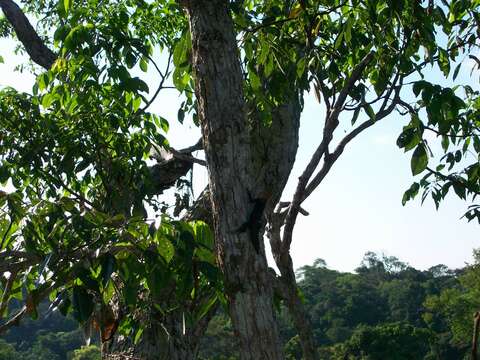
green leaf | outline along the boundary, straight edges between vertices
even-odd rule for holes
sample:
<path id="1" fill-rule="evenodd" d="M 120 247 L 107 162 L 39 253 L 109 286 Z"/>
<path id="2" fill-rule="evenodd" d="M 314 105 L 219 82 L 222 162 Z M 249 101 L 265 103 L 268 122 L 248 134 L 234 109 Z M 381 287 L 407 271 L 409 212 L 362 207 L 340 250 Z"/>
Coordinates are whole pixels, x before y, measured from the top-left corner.
<path id="1" fill-rule="evenodd" d="M 0 63 L 4 63 L 4 59 L 0 54 Z"/>
<path id="2" fill-rule="evenodd" d="M 420 188 L 419 183 L 414 182 L 411 186 L 404 194 L 402 200 L 402 205 L 405 206 L 405 205 L 408 201 L 412 199 L 417 195 Z"/>
<path id="3" fill-rule="evenodd" d="M 211 309 L 213 305 L 217 303 L 218 299 L 218 297 L 217 296 L 213 296 L 212 298 L 207 301 L 203 301 L 200 306 L 197 312 L 196 319 L 197 321 L 203 318 L 208 312 Z"/>
<path id="4" fill-rule="evenodd" d="M 367 114 L 371 120 L 375 121 L 376 115 L 371 105 L 366 105 L 364 108 Z"/>
<path id="5" fill-rule="evenodd" d="M 474 137 L 473 138 L 473 146 L 475 151 L 480 154 L 480 139 L 476 136 Z"/>
<path id="6" fill-rule="evenodd" d="M 442 136 L 442 139 L 441 144 L 442 148 L 444 151 L 445 153 L 448 150 L 449 146 L 449 140 L 448 136 Z"/>
<path id="7" fill-rule="evenodd" d="M 45 109 L 49 108 L 51 104 L 52 104 L 54 100 L 54 96 L 51 95 L 53 94 L 47 93 L 49 94 L 45 94 L 42 99 L 42 105 Z"/>
<path id="8" fill-rule="evenodd" d="M 167 133 L 169 129 L 169 125 L 168 120 L 167 120 L 163 117 L 152 114 L 152 118 L 156 126 L 161 129 L 166 133 Z"/>
<path id="9" fill-rule="evenodd" d="M 303 10 L 300 2 L 296 4 L 291 10 L 288 17 L 291 19 L 298 17 L 299 15 Z"/>
<path id="10" fill-rule="evenodd" d="M 419 94 L 422 90 L 430 85 L 429 83 L 423 80 L 419 81 L 418 81 L 413 84 L 413 91 L 415 95 L 416 96 L 420 95 Z"/>
<path id="11" fill-rule="evenodd" d="M 450 69 L 450 59 L 449 59 L 447 51 L 443 49 L 439 49 L 439 53 L 438 64 L 440 68 L 446 77 L 449 75 Z"/>
<path id="12" fill-rule="evenodd" d="M 82 287 L 77 286 L 73 288 L 73 315 L 78 321 L 82 323 L 88 320 L 93 311 L 94 305 L 93 300 L 93 296 L 89 293 Z"/>
<path id="13" fill-rule="evenodd" d="M 297 77 L 300 78 L 302 77 L 305 71 L 306 63 L 305 57 L 303 57 L 298 61 L 296 69 Z M 266 73 L 266 77 L 267 76 L 270 74 Z"/>
<path id="14" fill-rule="evenodd" d="M 140 340 L 142 336 L 144 330 L 142 326 L 141 328 L 138 329 L 135 335 L 134 342 L 134 344 L 138 344 L 138 343 Z"/>
<path id="15" fill-rule="evenodd" d="M 107 304 L 110 302 L 113 297 L 113 296 L 115 293 L 115 286 L 113 282 L 111 280 L 103 290 L 102 295 L 103 302 Z"/>
<path id="16" fill-rule="evenodd" d="M 214 243 L 214 237 L 210 228 L 207 224 L 201 221 L 195 221 L 193 225 L 194 234 L 197 242 L 201 244 L 210 249 L 213 249 Z"/>
<path id="17" fill-rule="evenodd" d="M 352 125 L 354 125 L 358 118 L 360 113 L 360 108 L 357 108 L 354 112 L 351 122 Z"/>
<path id="18" fill-rule="evenodd" d="M 342 43 L 343 35 L 344 37 L 344 32 L 342 31 L 337 37 L 334 44 L 334 48 L 337 49 L 339 48 Z"/>
<path id="19" fill-rule="evenodd" d="M 419 174 L 425 170 L 428 164 L 428 157 L 426 149 L 424 144 L 419 144 L 416 148 L 412 156 L 411 163 L 411 167 L 412 173 L 414 176 L 418 174 Z"/>
<path id="20" fill-rule="evenodd" d="M 352 37 L 351 32 L 352 34 L 353 19 L 350 17 L 349 17 L 345 25 L 344 30 L 344 38 L 347 44 L 351 42 Z"/>
<path id="21" fill-rule="evenodd" d="M 189 60 L 189 55 L 191 44 L 190 32 L 186 31 L 177 43 L 174 49 L 173 56 L 173 62 L 176 67 L 184 67 L 188 64 Z"/>
<path id="22" fill-rule="evenodd" d="M 46 89 L 49 83 L 49 77 L 47 73 L 42 73 L 42 74 L 38 76 L 37 80 L 38 86 L 41 91 Z"/>
<path id="23" fill-rule="evenodd" d="M 71 212 L 72 211 L 75 209 L 76 202 L 73 200 L 67 197 L 62 197 L 59 201 L 59 203 L 64 210 L 67 211 Z"/>
<path id="24" fill-rule="evenodd" d="M 63 25 L 59 27 L 58 27 L 54 34 L 54 41 L 56 42 L 63 41 L 70 32 L 71 31 L 71 27 L 67 25 Z"/>
<path id="25" fill-rule="evenodd" d="M 71 0 L 63 0 L 65 12 L 68 13 L 69 10 L 71 6 Z"/>
<path id="26" fill-rule="evenodd" d="M 408 126 L 403 127 L 403 131 L 398 138 L 396 143 L 400 148 L 404 148 L 404 151 L 407 152 L 416 147 L 422 139 L 422 134 L 423 124 L 420 120 L 417 115 L 412 115 L 412 119 Z"/>
<path id="27" fill-rule="evenodd" d="M 136 63 L 137 61 L 137 59 L 134 53 L 130 51 L 126 53 L 125 58 L 125 62 L 128 68 L 132 68 Z"/>
<path id="28" fill-rule="evenodd" d="M 253 71 L 252 70 L 249 74 L 250 83 L 252 88 L 254 91 L 258 91 L 261 87 L 261 81 L 258 75 Z"/>
<path id="29" fill-rule="evenodd" d="M 172 260 L 175 253 L 175 251 L 174 247 L 170 241 L 164 236 L 160 236 L 161 233 L 157 231 L 156 233 L 156 237 L 158 245 L 157 248 L 159 253 L 163 258 L 167 264 Z"/>
<path id="30" fill-rule="evenodd" d="M 459 71 L 461 67 L 462 63 L 461 62 L 455 67 L 453 75 L 453 80 L 455 80 L 458 75 Z"/>
<path id="31" fill-rule="evenodd" d="M 148 59 L 147 59 L 144 57 L 142 57 L 140 61 L 140 68 L 143 72 L 147 72 L 148 68 Z"/>
<path id="32" fill-rule="evenodd" d="M 454 191 L 457 195 L 459 197 L 464 200 L 465 200 L 466 196 L 466 191 L 465 187 L 461 184 L 456 182 L 453 182 L 452 184 Z"/>
<path id="33" fill-rule="evenodd" d="M 123 225 L 126 221 L 125 215 L 123 214 L 118 214 L 114 216 L 109 218 L 105 221 L 105 225 L 113 227 L 119 227 Z"/>
<path id="34" fill-rule="evenodd" d="M 135 97 L 132 103 L 134 112 L 136 112 L 139 108 L 141 104 L 142 99 L 140 98 L 142 97 Z"/>
<path id="35" fill-rule="evenodd" d="M 200 261 L 198 264 L 198 268 L 206 277 L 210 282 L 215 283 L 218 279 L 219 271 L 217 267 L 207 262 Z"/>
<path id="36" fill-rule="evenodd" d="M 109 281 L 113 272 L 116 270 L 116 261 L 115 257 L 107 253 L 103 259 L 101 266 L 101 273 L 102 283 L 104 287 Z"/>

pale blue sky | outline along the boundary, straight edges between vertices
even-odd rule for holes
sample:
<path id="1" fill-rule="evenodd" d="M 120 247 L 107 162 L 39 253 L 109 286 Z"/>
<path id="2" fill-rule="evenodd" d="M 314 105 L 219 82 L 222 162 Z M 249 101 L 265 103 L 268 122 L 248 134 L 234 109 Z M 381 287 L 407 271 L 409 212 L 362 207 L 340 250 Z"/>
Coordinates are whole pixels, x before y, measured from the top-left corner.
<path id="1" fill-rule="evenodd" d="M 365 252 L 373 251 L 395 256 L 417 268 L 424 269 L 440 263 L 453 267 L 459 267 L 472 260 L 472 249 L 479 246 L 478 235 L 479 226 L 476 222 L 469 223 L 460 218 L 467 205 L 452 195 L 436 212 L 431 199 L 421 206 L 419 201 L 410 202 L 404 208 L 401 204 L 402 196 L 413 180 L 410 171 L 410 154 L 405 154 L 395 146 L 396 138 L 409 119 L 393 116 L 367 130 L 351 143 L 319 188 L 304 204 L 304 208 L 310 212 L 310 217 L 299 217 L 294 233 L 292 252 L 295 267 L 310 264 L 317 258 L 323 258 L 330 268 L 349 272 L 358 266 Z M 297 160 L 283 199 L 289 200 L 296 184 L 296 180 L 318 143 L 321 135 L 322 111 L 313 96 L 307 95 L 301 121 L 300 144 Z M 177 108 L 181 100 L 175 90 L 164 90 L 150 109 L 169 119 L 171 127 L 168 137 L 174 147 L 179 148 L 193 144 L 199 138 L 199 130 L 187 119 L 182 127 L 176 121 Z M 5 58 L 5 64 L 0 64 L 0 86 L 9 85 L 23 91 L 30 91 L 34 80 L 30 74 L 13 73 L 14 66 L 25 61 L 25 57 L 11 56 L 14 45 L 11 41 L 0 40 L 0 54 Z M 201 190 L 207 181 L 206 172 L 196 166 L 194 177 L 196 190 Z M 144 77 L 153 93 L 158 79 L 154 72 L 149 72 Z M 465 80 L 469 78 L 469 70 L 464 68 L 458 78 Z M 478 84 L 478 78 L 471 80 Z"/>

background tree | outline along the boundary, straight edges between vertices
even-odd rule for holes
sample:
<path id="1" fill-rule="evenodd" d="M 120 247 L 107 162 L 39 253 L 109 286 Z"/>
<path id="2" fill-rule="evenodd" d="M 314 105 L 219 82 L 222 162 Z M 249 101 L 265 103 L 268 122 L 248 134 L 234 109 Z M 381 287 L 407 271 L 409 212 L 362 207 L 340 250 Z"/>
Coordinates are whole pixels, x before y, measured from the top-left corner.
<path id="1" fill-rule="evenodd" d="M 71 360 L 97 360 L 101 359 L 100 352 L 100 351 L 97 346 L 90 345 L 77 350 L 74 350 Z"/>
<path id="2" fill-rule="evenodd" d="M 453 334 L 451 341 L 459 346 L 470 347 L 472 335 L 474 315 L 480 306 L 478 294 L 479 290 L 478 284 L 479 276 L 479 254 L 477 250 L 475 253 L 475 263 L 466 267 L 459 276 L 456 286 L 445 289 L 440 293 L 436 295 L 429 296 L 426 300 L 425 304 L 428 311 L 424 317 L 434 331 L 447 330 Z"/>
<path id="3" fill-rule="evenodd" d="M 16 348 L 2 339 L 0 339 L 0 359 L 5 360 L 18 359 L 21 357 L 20 356 L 15 349 Z"/>
<path id="4" fill-rule="evenodd" d="M 429 350 L 429 332 L 425 329 L 417 329 L 411 325 L 400 323 L 396 323 L 374 327 L 358 327 L 352 336 L 346 343 L 342 345 L 341 349 L 335 357 L 339 359 L 382 359 L 389 358 L 397 360 L 408 359 L 424 359 Z"/>

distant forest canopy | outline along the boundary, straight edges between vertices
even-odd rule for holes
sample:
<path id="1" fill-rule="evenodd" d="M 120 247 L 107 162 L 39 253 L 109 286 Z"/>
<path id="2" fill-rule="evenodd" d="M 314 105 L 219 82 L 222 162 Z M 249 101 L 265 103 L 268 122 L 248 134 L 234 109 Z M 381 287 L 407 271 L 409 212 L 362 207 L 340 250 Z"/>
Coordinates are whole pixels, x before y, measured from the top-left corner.
<path id="1" fill-rule="evenodd" d="M 298 269 L 297 274 L 302 297 L 312 320 L 317 344 L 321 359 L 367 359 L 371 360 L 390 359 L 396 360 L 435 359 L 458 359 L 469 358 L 472 334 L 473 314 L 480 309 L 480 252 L 474 251 L 475 262 L 460 269 L 450 269 L 444 265 L 438 265 L 421 272 L 396 258 L 368 252 L 354 273 L 336 271 L 328 268 L 325 260 L 319 259 L 312 264 Z M 14 327 L 0 339 L 0 360 L 62 360 L 89 360 L 100 359 L 99 340 L 92 338 L 93 345 L 85 346 L 84 332 L 73 319 L 51 311 L 45 303 L 41 308 L 39 320 L 26 319 L 19 327 Z M 232 327 L 228 318 L 221 309 L 212 321 L 202 340 L 199 358 L 203 360 L 229 360 L 238 359 L 236 351 L 231 345 L 234 340 Z M 301 349 L 298 337 L 285 309 L 278 303 L 277 312 L 281 326 L 281 336 L 284 341 L 287 360 L 301 359 Z"/>

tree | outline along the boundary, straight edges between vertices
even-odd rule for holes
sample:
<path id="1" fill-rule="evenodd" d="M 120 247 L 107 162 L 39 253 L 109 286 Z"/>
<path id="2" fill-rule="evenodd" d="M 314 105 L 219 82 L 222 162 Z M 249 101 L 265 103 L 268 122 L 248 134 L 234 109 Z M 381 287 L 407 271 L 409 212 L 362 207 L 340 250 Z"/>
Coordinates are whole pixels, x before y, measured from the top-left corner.
<path id="1" fill-rule="evenodd" d="M 480 261 L 478 250 L 474 252 L 475 260 L 474 264 L 466 267 L 463 273 L 458 276 L 458 283 L 456 286 L 447 288 L 443 290 L 437 295 L 430 296 L 425 300 L 425 305 L 428 310 L 424 316 L 427 321 L 433 330 L 438 331 L 443 330 L 442 327 L 446 327 L 453 335 L 452 342 L 458 344 L 459 347 L 468 348 L 471 342 L 474 317 L 480 307 L 478 282 L 480 274 L 479 262 Z"/>
<path id="2" fill-rule="evenodd" d="M 342 345 L 337 353 L 334 357 L 336 359 L 368 359 L 377 360 L 388 358 L 397 360 L 410 359 L 424 359 L 429 351 L 429 343 L 431 335 L 428 330 L 416 328 L 410 325 L 403 323 L 392 323 L 373 327 L 364 326 L 357 329 L 349 341 Z"/>
<path id="3" fill-rule="evenodd" d="M 74 350 L 72 355 L 71 360 L 100 360 L 101 358 L 100 354 L 100 350 L 97 346 L 91 345 L 90 346 L 86 346 L 81 348 L 81 349 Z"/>
<path id="4" fill-rule="evenodd" d="M 300 205 L 319 186 L 349 144 L 358 135 L 399 109 L 413 114 L 399 144 L 408 149 L 416 147 L 411 165 L 414 175 L 426 169 L 426 146 L 417 133 L 421 113 L 408 102 L 412 82 L 414 95 L 433 86 L 444 108 L 431 124 L 453 123 L 463 105 L 452 89 L 439 89 L 413 75 L 422 76 L 428 64 L 438 64 L 447 77 L 451 60 L 477 46 L 470 33 L 477 28 L 478 3 L 455 0 L 449 2 L 387 1 L 227 1 L 223 0 L 141 1 L 25 1 L 25 10 L 42 16 L 37 34 L 19 7 L 11 0 L 0 0 L 7 22 L 33 61 L 43 68 L 32 94 L 20 94 L 11 89 L 2 90 L 0 116 L 6 134 L 2 139 L 2 181 L 12 181 L 16 191 L 1 195 L 5 210 L 1 248 L 3 283 L 2 314 L 10 298 L 20 296 L 26 305 L 3 325 L 10 326 L 27 313 L 35 317 L 38 302 L 49 295 L 57 306 L 71 308 L 81 322 L 95 321 L 101 330 L 103 342 L 118 345 L 104 351 L 123 351 L 121 336 L 128 335 L 125 346 L 144 357 L 153 352 L 173 358 L 195 357 L 195 344 L 219 298 L 225 298 L 243 359 L 283 359 L 273 305 L 275 292 L 284 300 L 295 324 L 305 358 L 316 359 L 316 347 L 306 311 L 298 293 L 290 250 L 297 214 L 308 214 Z M 200 126 L 209 175 L 209 192 L 204 193 L 213 229 L 217 262 L 224 278 L 220 281 L 202 236 L 204 224 L 171 221 L 164 216 L 160 227 L 152 226 L 145 212 L 144 201 L 162 213 L 156 197 L 190 170 L 192 163 L 206 164 L 191 155 L 192 148 L 179 151 L 170 148 L 164 134 L 169 122 L 147 111 L 168 80 L 173 62 L 172 83 L 186 98 L 177 116 L 181 123 L 188 112 Z M 292 201 L 280 201 L 297 152 L 299 119 L 305 90 L 314 92 L 324 108 L 324 125 L 318 146 L 300 178 Z M 146 70 L 151 64 L 160 75 L 159 88 L 148 99 L 149 88 L 131 69 Z M 280 277 L 268 269 L 263 241 L 265 226 Z M 159 153 L 167 148 L 173 158 L 150 167 L 146 160 L 153 149 Z M 153 48 L 172 54 L 163 72 L 155 62 Z M 455 46 L 444 44 L 435 34 L 437 28 L 443 29 Z M 168 343 L 171 354 L 161 354 L 160 345 Z M 157 319 L 155 326 L 145 323 L 145 318 Z M 170 312 L 173 304 L 182 304 Z"/>
<path id="5" fill-rule="evenodd" d="M 8 343 L 2 339 L 0 339 L 0 359 L 3 360 L 11 360 L 20 359 L 20 354 L 16 351 L 15 347 Z"/>

